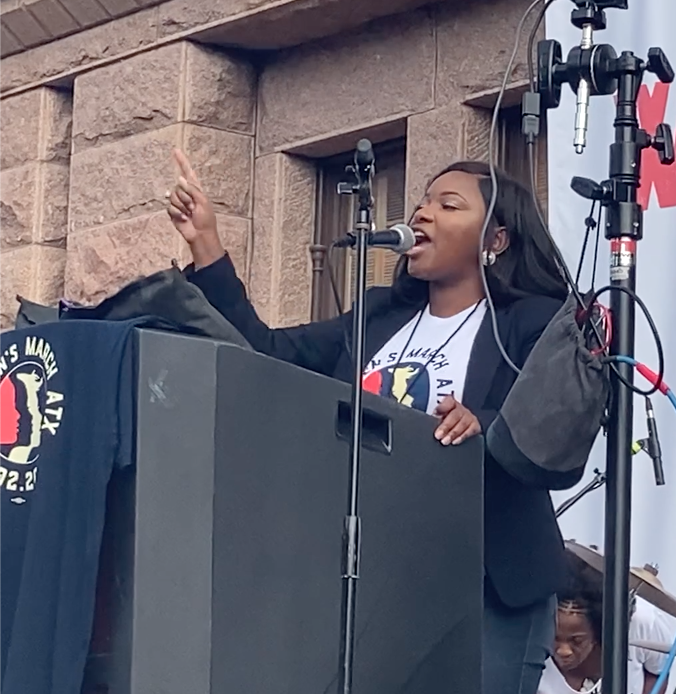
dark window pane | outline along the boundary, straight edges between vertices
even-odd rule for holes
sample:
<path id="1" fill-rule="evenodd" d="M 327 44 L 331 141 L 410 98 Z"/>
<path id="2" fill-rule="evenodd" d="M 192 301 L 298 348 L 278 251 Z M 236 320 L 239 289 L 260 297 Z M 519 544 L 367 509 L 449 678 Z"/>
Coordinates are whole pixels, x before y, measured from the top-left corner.
<path id="1" fill-rule="evenodd" d="M 384 229 L 394 224 L 405 222 L 405 140 L 398 140 L 375 146 L 376 168 L 373 184 L 374 206 L 373 210 L 374 224 L 377 229 Z M 338 183 L 349 178 L 344 169 L 352 161 L 352 152 L 320 162 L 320 179 L 317 222 L 319 244 L 328 249 L 332 241 L 345 235 L 353 228 L 354 214 L 354 200 L 352 196 L 339 196 L 336 191 Z M 352 252 L 338 249 L 332 253 L 332 264 L 338 290 L 344 309 L 349 309 L 352 301 L 355 265 Z M 399 256 L 393 252 L 381 249 L 370 249 L 367 276 L 368 286 L 391 284 L 393 271 Z M 325 255 L 320 281 L 315 284 L 315 290 L 318 294 L 313 319 L 323 319 L 336 315 L 337 310 L 330 285 L 328 263 Z"/>

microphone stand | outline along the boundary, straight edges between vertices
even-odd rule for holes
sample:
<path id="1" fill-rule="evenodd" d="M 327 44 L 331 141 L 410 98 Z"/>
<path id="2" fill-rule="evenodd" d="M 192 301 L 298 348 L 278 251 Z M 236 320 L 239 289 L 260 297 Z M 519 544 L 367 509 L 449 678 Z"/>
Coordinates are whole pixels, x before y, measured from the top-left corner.
<path id="1" fill-rule="evenodd" d="M 645 71 L 653 72 L 663 83 L 673 82 L 674 72 L 661 48 L 650 48 L 647 63 L 626 50 L 618 57 L 612 46 L 604 45 L 574 47 L 565 63 L 561 60 L 561 46 L 555 40 L 538 43 L 538 84 L 547 109 L 559 106 L 562 84 L 569 83 L 575 92 L 582 79 L 592 86 L 591 95 L 617 93 L 614 142 L 610 147 L 609 179 L 595 186 L 593 194 L 606 208 L 605 236 L 611 247 L 610 272 L 610 307 L 613 324 L 613 336 L 609 355 L 634 356 L 635 330 L 636 246 L 642 235 L 642 210 L 637 201 L 642 150 L 651 147 L 657 151 L 663 164 L 674 163 L 673 137 L 670 128 L 664 124 L 659 125 L 653 138 L 638 125 L 637 98 Z M 603 694 L 627 694 L 629 595 L 626 588 L 630 567 L 631 489 L 632 476 L 633 368 L 626 363 L 616 363 L 617 370 L 611 377 L 612 392 L 607 431 L 605 558 L 602 643 L 603 649 Z M 627 9 L 627 0 L 574 0 L 577 7 L 572 14 L 572 23 L 581 28 L 590 24 L 599 29 L 605 28 L 605 8 Z"/>
<path id="2" fill-rule="evenodd" d="M 606 477 L 605 473 L 601 473 L 598 469 L 594 469 L 595 476 L 591 482 L 589 483 L 572 497 L 564 501 L 555 511 L 555 517 L 558 518 L 566 512 L 589 493 L 599 488 L 604 485 L 606 481 Z"/>
<path id="3" fill-rule="evenodd" d="M 661 457 L 661 450 L 652 408 L 648 398 L 646 397 L 648 413 L 649 432 L 647 437 L 636 441 L 632 445 L 632 456 L 642 451 L 652 459 L 656 485 L 660 486 L 665 484 L 664 474 Z M 603 486 L 606 482 L 606 474 L 594 469 L 595 476 L 585 487 L 571 497 L 560 504 L 555 511 L 555 517 L 559 518 L 589 493 Z"/>
<path id="4" fill-rule="evenodd" d="M 355 227 L 357 265 L 353 322 L 352 345 L 353 374 L 351 403 L 352 413 L 349 453 L 350 461 L 347 515 L 344 520 L 342 564 L 342 592 L 339 679 L 339 694 L 348 694 L 352 693 L 357 585 L 359 577 L 361 521 L 358 514 L 359 480 L 362 432 L 364 352 L 365 344 L 365 304 L 368 240 L 372 224 L 372 180 L 374 172 L 374 157 L 371 143 L 363 138 L 357 145 L 353 166 L 348 168 L 356 177 L 357 185 L 340 183 L 338 187 L 338 193 L 356 195 L 358 204 Z"/>

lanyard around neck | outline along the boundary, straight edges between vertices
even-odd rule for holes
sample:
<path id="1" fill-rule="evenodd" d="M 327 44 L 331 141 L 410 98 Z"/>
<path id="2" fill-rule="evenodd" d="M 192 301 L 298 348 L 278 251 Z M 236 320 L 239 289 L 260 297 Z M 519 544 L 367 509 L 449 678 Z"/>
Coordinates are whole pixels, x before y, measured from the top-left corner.
<path id="1" fill-rule="evenodd" d="M 476 312 L 484 299 L 476 303 L 472 310 L 445 340 L 430 355 L 427 361 L 410 382 L 408 383 L 404 393 L 396 400 L 401 404 L 412 388 L 417 382 L 423 372 L 425 372 L 441 350 L 445 348 L 450 342 L 462 329 L 469 321 Z M 409 347 L 420 324 L 425 311 L 429 307 L 425 306 L 418 314 L 417 319 L 409 336 L 404 346 L 400 352 L 394 367 L 395 371 L 398 368 L 405 353 Z"/>

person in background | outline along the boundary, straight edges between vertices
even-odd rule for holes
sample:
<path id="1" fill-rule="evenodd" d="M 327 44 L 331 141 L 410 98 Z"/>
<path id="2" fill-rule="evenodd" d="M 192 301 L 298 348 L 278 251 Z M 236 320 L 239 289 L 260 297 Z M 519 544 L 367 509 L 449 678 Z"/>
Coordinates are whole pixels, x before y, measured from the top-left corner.
<path id="1" fill-rule="evenodd" d="M 567 548 L 566 555 L 569 571 L 568 583 L 558 594 L 558 608 L 556 636 L 553 657 L 547 661 L 537 694 L 563 694 L 600 692 L 602 685 L 602 623 L 603 575 L 592 568 Z M 633 601 L 628 641 L 650 641 L 660 643 L 672 643 L 676 634 L 665 614 L 642 599 L 637 597 Z M 668 657 L 664 654 L 630 645 L 628 668 L 628 694 L 650 694 Z M 665 694 L 668 684 L 666 680 L 659 694 Z"/>
<path id="2" fill-rule="evenodd" d="M 365 390 L 430 414 L 430 433 L 442 446 L 457 445 L 489 429 L 517 376 L 502 357 L 494 336 L 481 273 L 482 263 L 496 308 L 497 329 L 509 357 L 521 368 L 539 337 L 569 294 L 556 262 L 555 247 L 540 222 L 529 190 L 499 171 L 497 201 L 483 248 L 479 246 L 491 189 L 488 164 L 477 162 L 459 162 L 444 169 L 431 180 L 410 222 L 418 242 L 401 261 L 392 287 L 374 287 L 367 292 Z M 483 681 L 485 694 L 534 694 L 554 638 L 556 601 L 554 595 L 565 575 L 563 547 L 548 490 L 515 478 L 488 454 L 485 458 L 485 565 L 483 635 Z M 352 363 L 345 341 L 351 332 L 351 311 L 331 320 L 283 329 L 270 329 L 257 315 L 219 238 L 214 210 L 183 152 L 175 153 L 181 172 L 176 187 L 167 193 L 169 217 L 190 248 L 194 262 L 185 274 L 258 352 L 349 383 L 352 378 Z"/>

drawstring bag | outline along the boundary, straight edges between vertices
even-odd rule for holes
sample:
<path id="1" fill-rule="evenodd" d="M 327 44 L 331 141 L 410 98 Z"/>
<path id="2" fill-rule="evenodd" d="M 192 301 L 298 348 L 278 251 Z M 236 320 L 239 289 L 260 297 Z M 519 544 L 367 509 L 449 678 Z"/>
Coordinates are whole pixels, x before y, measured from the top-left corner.
<path id="1" fill-rule="evenodd" d="M 585 337 L 577 322 L 578 303 L 571 294 L 549 324 L 534 347 L 500 411 L 486 433 L 487 448 L 496 461 L 511 474 L 524 483 L 549 489 L 564 489 L 572 487 L 581 479 L 590 451 L 601 428 L 610 387 L 608 365 L 603 363 L 601 355 L 592 354 L 587 346 Z"/>

